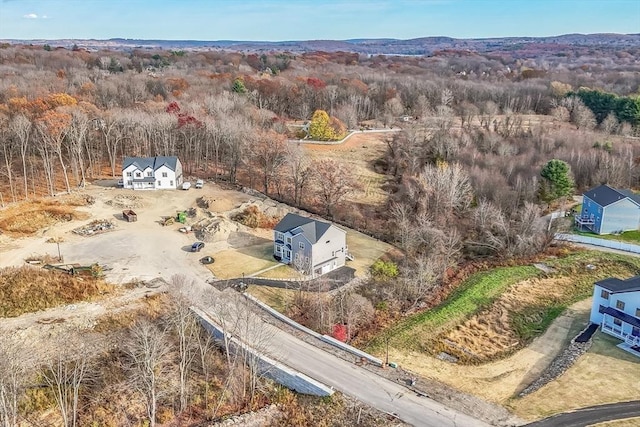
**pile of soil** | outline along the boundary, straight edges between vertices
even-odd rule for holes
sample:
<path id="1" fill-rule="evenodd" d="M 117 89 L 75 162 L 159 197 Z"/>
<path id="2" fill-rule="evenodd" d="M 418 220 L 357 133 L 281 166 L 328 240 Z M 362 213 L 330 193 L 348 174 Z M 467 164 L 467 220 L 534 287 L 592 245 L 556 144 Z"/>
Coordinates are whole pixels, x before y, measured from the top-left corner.
<path id="1" fill-rule="evenodd" d="M 132 194 L 118 194 L 112 199 L 105 202 L 106 205 L 112 206 L 119 209 L 132 209 L 144 207 L 144 203 L 140 197 Z"/>
<path id="2" fill-rule="evenodd" d="M 215 242 L 226 241 L 232 233 L 239 231 L 239 226 L 226 218 L 218 215 L 217 217 L 204 219 L 193 225 L 192 229 L 195 233 L 197 239 L 206 242 Z"/>

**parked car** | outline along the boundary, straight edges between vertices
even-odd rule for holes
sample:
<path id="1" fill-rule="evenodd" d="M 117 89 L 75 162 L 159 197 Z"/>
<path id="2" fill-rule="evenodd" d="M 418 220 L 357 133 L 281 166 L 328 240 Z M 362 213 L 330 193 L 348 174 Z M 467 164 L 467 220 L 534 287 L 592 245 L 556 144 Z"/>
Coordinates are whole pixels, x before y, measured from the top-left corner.
<path id="1" fill-rule="evenodd" d="M 198 252 L 202 249 L 204 248 L 204 242 L 196 242 L 192 244 L 191 249 L 192 252 Z"/>
<path id="2" fill-rule="evenodd" d="M 200 189 L 203 188 L 204 182 L 202 179 L 198 179 L 196 182 L 195 187 L 196 189 Z"/>
<path id="3" fill-rule="evenodd" d="M 200 259 L 200 263 L 205 264 L 211 264 L 214 262 L 214 258 L 210 256 L 206 256 Z"/>
<path id="4" fill-rule="evenodd" d="M 191 186 L 191 183 L 189 182 L 184 182 L 182 185 L 182 189 L 185 190 L 189 190 Z"/>
<path id="5" fill-rule="evenodd" d="M 119 179 L 117 182 L 117 187 L 121 187 L 120 188 L 124 187 L 124 183 L 122 179 Z"/>

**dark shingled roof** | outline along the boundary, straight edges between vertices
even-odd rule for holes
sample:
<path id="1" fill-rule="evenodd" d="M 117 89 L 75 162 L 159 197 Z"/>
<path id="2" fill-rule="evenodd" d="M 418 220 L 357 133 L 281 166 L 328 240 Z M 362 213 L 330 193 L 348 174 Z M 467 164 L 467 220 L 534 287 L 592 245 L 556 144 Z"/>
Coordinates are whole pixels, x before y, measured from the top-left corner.
<path id="1" fill-rule="evenodd" d="M 600 205 L 600 206 L 605 207 L 618 201 L 623 199 L 628 198 L 640 205 L 640 196 L 628 190 L 617 190 L 607 185 L 601 185 L 582 194 Z"/>
<path id="2" fill-rule="evenodd" d="M 637 318 L 621 311 L 611 307 L 606 307 L 600 312 L 607 314 L 633 326 L 640 328 L 640 319 Z"/>
<path id="3" fill-rule="evenodd" d="M 624 280 L 616 278 L 608 278 L 598 282 L 596 284 L 609 291 L 612 293 L 620 293 L 627 292 L 640 291 L 640 276 L 637 276 Z"/>
<path id="4" fill-rule="evenodd" d="M 163 165 L 167 165 L 171 170 L 175 171 L 177 166 L 177 157 L 173 156 L 165 157 L 167 156 L 159 156 L 155 157 L 125 157 L 123 161 L 122 169 L 124 169 L 131 165 L 135 165 L 138 169 L 143 170 L 149 167 L 156 170 Z"/>
<path id="5" fill-rule="evenodd" d="M 298 228 L 312 244 L 317 242 L 331 226 L 332 224 L 310 218 L 301 216 L 296 214 L 289 213 L 275 226 L 274 230 L 284 233 Z"/>

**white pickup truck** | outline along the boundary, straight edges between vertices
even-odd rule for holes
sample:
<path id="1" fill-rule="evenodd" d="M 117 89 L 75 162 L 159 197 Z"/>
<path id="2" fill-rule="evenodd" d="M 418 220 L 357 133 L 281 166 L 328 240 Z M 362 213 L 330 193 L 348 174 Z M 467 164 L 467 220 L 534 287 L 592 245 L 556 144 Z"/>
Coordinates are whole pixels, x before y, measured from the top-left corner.
<path id="1" fill-rule="evenodd" d="M 203 188 L 204 182 L 202 179 L 198 179 L 196 182 L 195 187 L 196 189 L 200 189 Z"/>
<path id="2" fill-rule="evenodd" d="M 191 183 L 187 181 L 182 184 L 182 189 L 185 190 L 189 190 L 191 187 Z"/>

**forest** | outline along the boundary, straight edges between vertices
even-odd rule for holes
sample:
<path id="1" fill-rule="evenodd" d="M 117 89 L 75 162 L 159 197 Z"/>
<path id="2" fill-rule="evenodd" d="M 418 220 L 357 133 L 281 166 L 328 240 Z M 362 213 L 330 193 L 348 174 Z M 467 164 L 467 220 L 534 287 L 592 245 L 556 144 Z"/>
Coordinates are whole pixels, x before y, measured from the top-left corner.
<path id="1" fill-rule="evenodd" d="M 640 46 L 582 49 L 580 56 L 570 49 L 527 57 L 510 53 L 445 50 L 422 56 L 369 55 L 345 52 L 238 52 L 222 50 L 91 50 L 40 45 L 0 45 L 0 206 L 70 192 L 99 178 L 120 177 L 120 164 L 125 156 L 179 156 L 187 176 L 206 178 L 233 188 L 251 189 L 395 245 L 399 253 L 375 263 L 370 275 L 373 285 L 342 294 L 336 299 L 297 297 L 287 313 L 320 332 L 329 333 L 333 324 L 346 318 L 353 327 L 350 338 L 356 338 L 360 329 L 379 330 L 405 313 L 429 307 L 442 298 L 471 262 L 502 264 L 537 255 L 550 245 L 552 233 L 539 218 L 574 194 L 603 183 L 635 190 L 640 183 Z M 334 159 L 310 158 L 303 147 L 300 130 L 306 123 L 315 139 L 339 139 L 352 130 L 399 128 L 385 135 L 386 153 L 369 166 L 382 176 L 383 204 L 360 201 L 363 183 L 346 165 Z M 226 364 L 222 356 L 209 356 L 200 336 L 188 328 L 193 344 L 188 357 L 199 366 L 198 388 L 204 385 L 202 377 Z M 568 166 L 569 190 L 558 193 L 549 192 L 549 175 L 541 171 L 555 159 Z M 135 324 L 122 358 L 130 361 L 141 343 L 158 335 L 148 324 Z M 181 315 L 180 306 L 170 313 L 154 314 L 173 329 L 167 337 L 178 343 L 186 330 L 175 326 Z M 253 387 L 250 367 L 228 381 L 240 381 L 238 397 Z M 251 398 L 228 401 L 220 399 L 218 404 L 249 408 L 258 406 Z M 174 408 L 177 414 L 187 406 L 176 391 Z M 170 356 L 177 367 L 184 360 L 179 352 Z M 113 375 L 121 378 L 127 368 L 118 364 Z M 76 413 L 65 406 L 62 414 Z M 171 359 L 163 352 L 157 360 Z"/>

